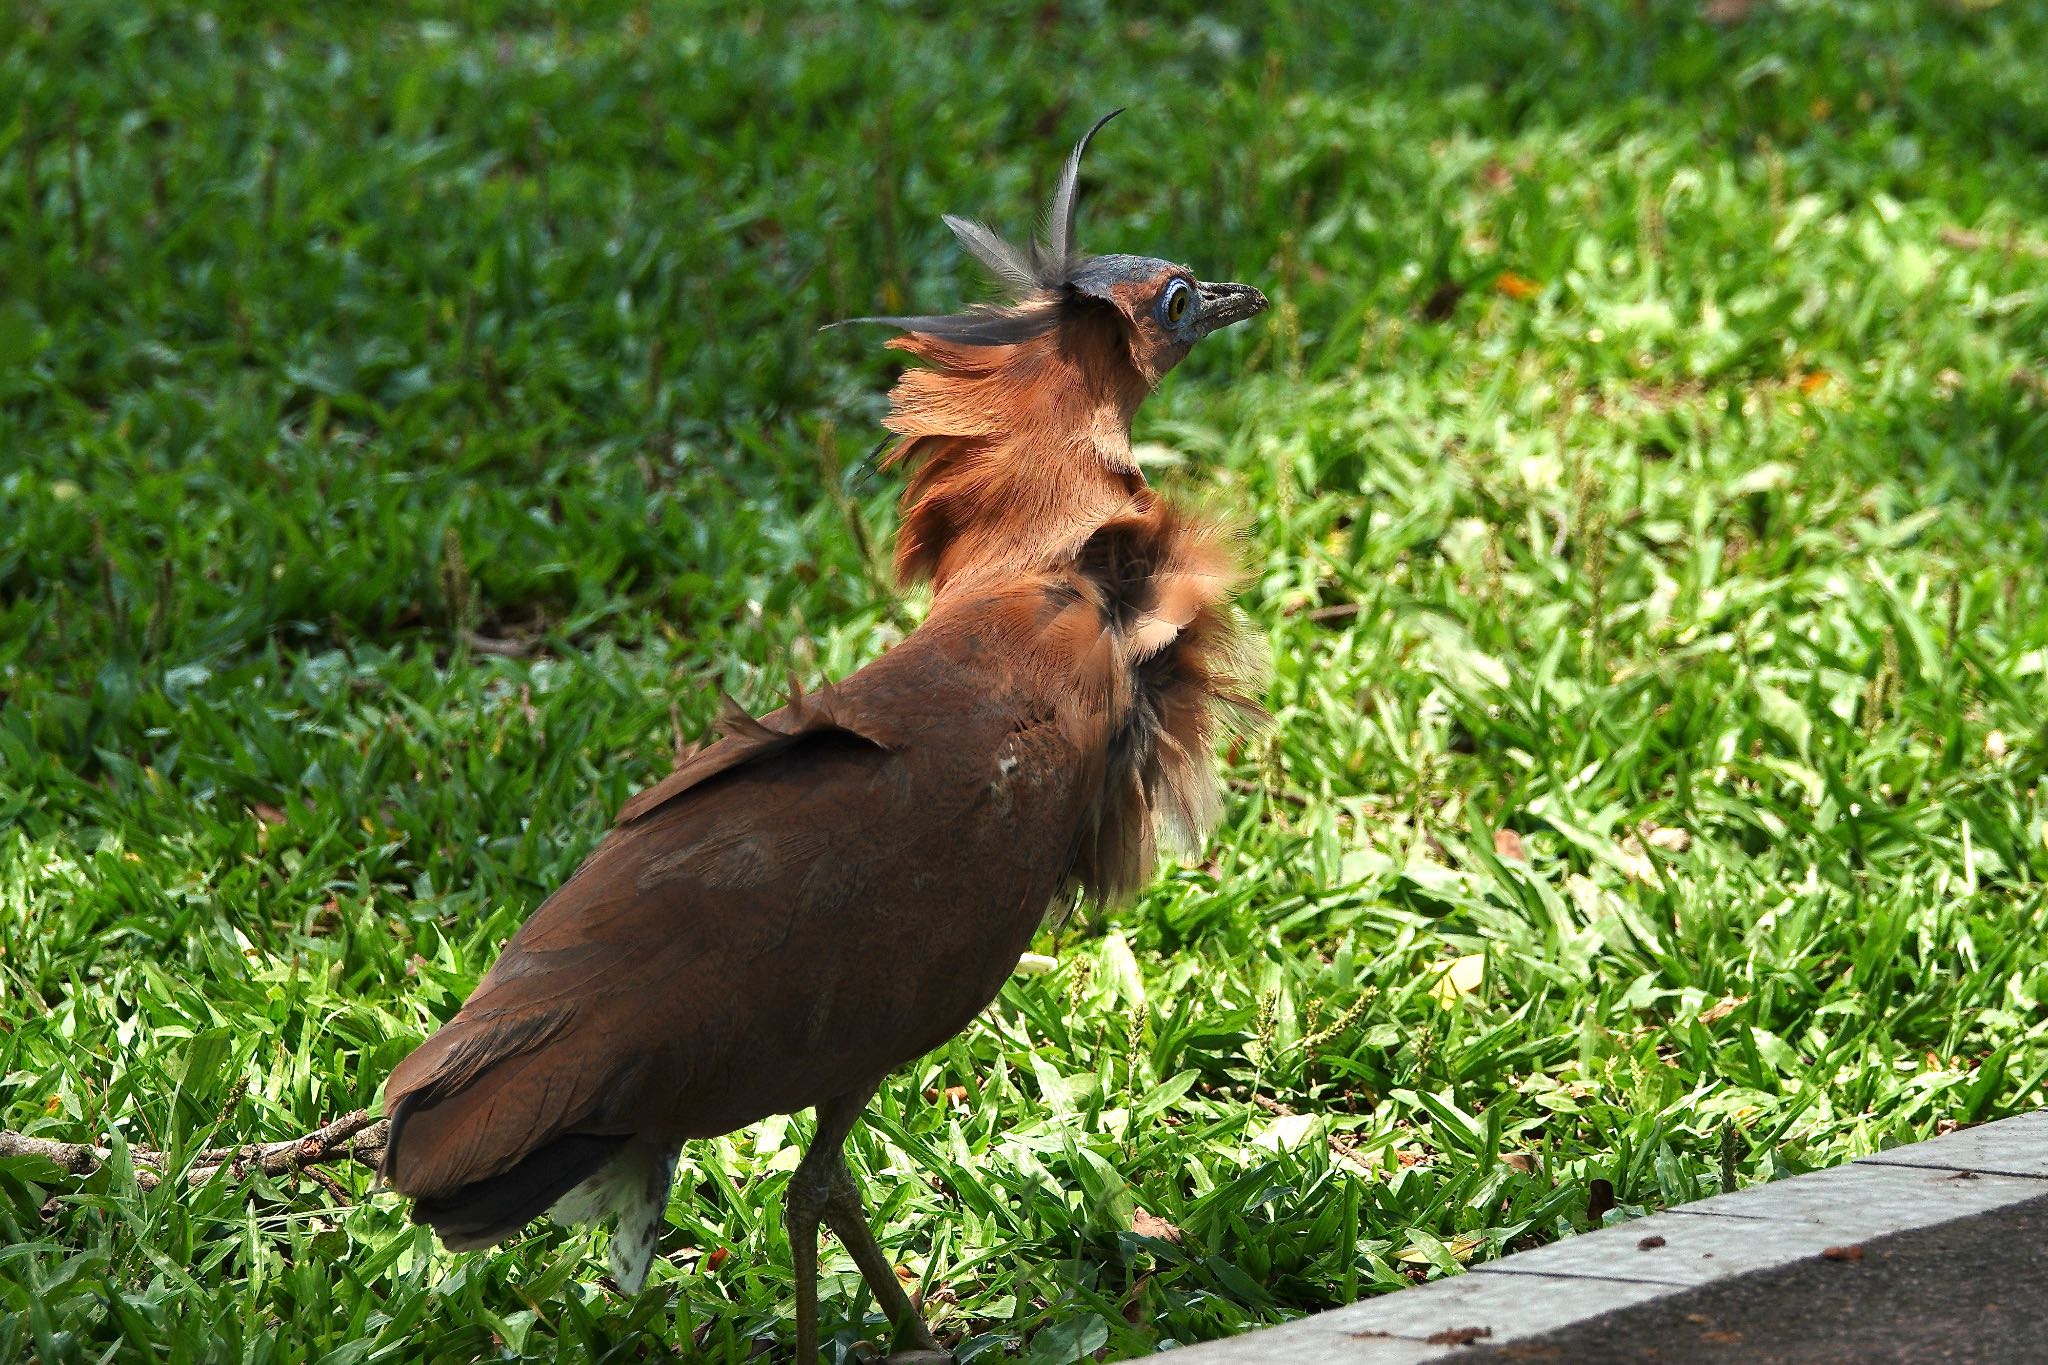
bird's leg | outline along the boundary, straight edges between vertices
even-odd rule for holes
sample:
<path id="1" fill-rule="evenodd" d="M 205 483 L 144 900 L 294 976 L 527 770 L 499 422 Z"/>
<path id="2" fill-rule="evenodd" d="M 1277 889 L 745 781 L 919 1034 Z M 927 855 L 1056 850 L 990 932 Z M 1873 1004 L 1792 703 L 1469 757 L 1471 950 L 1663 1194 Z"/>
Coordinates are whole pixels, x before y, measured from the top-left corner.
<path id="1" fill-rule="evenodd" d="M 791 1250 L 796 1296 L 796 1360 L 799 1365 L 816 1365 L 818 1358 L 817 1310 L 818 1226 L 821 1214 L 830 1197 L 831 1166 L 825 1155 L 827 1151 L 836 1160 L 844 1132 L 828 1144 L 822 1108 L 818 1136 L 793 1174 L 785 1196 L 785 1222 Z"/>
<path id="2" fill-rule="evenodd" d="M 909 1332 L 922 1350 L 944 1353 L 929 1332 L 868 1227 L 857 1188 L 844 1162 L 843 1144 L 876 1086 L 871 1084 L 818 1106 L 816 1135 L 787 1188 L 785 1213 L 796 1281 L 797 1359 L 800 1365 L 815 1365 L 817 1358 L 817 1228 L 821 1217 L 848 1249 L 883 1311 L 899 1334 Z"/>
<path id="3" fill-rule="evenodd" d="M 822 1212 L 827 1224 L 847 1248 L 887 1317 L 900 1335 L 908 1331 L 920 1350 L 944 1355 L 943 1349 L 930 1332 L 920 1312 L 908 1297 L 888 1257 L 880 1249 L 867 1222 L 857 1186 L 840 1153 L 835 1153 L 828 1197 Z"/>

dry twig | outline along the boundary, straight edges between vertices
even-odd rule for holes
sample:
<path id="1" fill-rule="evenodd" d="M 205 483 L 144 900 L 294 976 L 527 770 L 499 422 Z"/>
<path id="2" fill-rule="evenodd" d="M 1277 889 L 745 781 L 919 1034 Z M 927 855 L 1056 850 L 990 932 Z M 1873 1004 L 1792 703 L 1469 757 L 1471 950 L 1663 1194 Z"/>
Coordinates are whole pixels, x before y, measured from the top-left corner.
<path id="1" fill-rule="evenodd" d="M 1993 250 L 2036 258 L 2048 258 L 2048 243 L 2021 238 L 2016 231 L 2001 237 L 1958 227 L 1942 227 L 1937 234 L 1944 244 L 1963 250 Z"/>
<path id="2" fill-rule="evenodd" d="M 464 632 L 464 638 L 471 649 L 477 653 L 517 660 L 529 658 L 539 650 L 541 642 L 530 639 L 500 638 L 487 636 L 474 630 Z"/>
<path id="3" fill-rule="evenodd" d="M 324 1172 L 312 1169 L 322 1164 L 351 1159 L 374 1169 L 381 1160 L 389 1130 L 389 1123 L 358 1109 L 299 1138 L 276 1142 L 210 1149 L 198 1153 L 184 1176 L 190 1187 L 204 1186 L 223 1167 L 229 1168 L 230 1179 L 239 1180 L 254 1172 L 277 1176 L 305 1173 L 320 1181 L 332 1193 L 341 1188 Z M 42 1156 L 74 1176 L 89 1176 L 113 1156 L 109 1148 L 37 1138 L 11 1131 L 0 1131 L 0 1156 Z M 129 1152 L 140 1185 L 147 1190 L 160 1184 L 169 1161 L 163 1153 L 146 1147 L 130 1147 Z"/>

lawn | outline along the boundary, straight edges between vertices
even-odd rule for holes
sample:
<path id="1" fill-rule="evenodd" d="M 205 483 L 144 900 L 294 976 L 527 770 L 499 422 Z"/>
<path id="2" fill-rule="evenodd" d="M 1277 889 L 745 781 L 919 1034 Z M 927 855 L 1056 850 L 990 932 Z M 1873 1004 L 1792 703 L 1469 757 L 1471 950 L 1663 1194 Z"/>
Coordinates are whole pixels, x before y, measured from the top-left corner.
<path id="1" fill-rule="evenodd" d="M 649 1290 L 628 1302 L 603 1289 L 595 1241 L 542 1225 L 497 1254 L 451 1258 L 350 1164 L 328 1178 L 176 1179 L 202 1148 L 291 1137 L 376 1100 L 386 1071 L 458 1004 L 503 940 L 731 694 L 754 708 L 874 657 L 920 617 L 885 578 L 895 477 L 868 469 L 891 365 L 872 330 L 818 328 L 856 313 L 946 309 L 985 291 L 938 221 L 949 210 L 1023 229 L 1074 136 L 1108 106 L 1131 106 L 1096 142 L 1081 214 L 1084 244 L 1168 255 L 1271 293 L 1273 313 L 1203 345 L 1138 419 L 1154 478 L 1243 521 L 1274 724 L 1229 754 L 1231 802 L 1205 860 L 1042 933 L 1053 970 L 1015 978 L 983 1021 L 888 1084 L 851 1148 L 882 1231 L 962 1359 L 1122 1357 L 1283 1320 L 1624 1217 L 2038 1106 L 2048 1067 L 2048 154 L 2048 8 L 2026 3 L 1795 2 L 1173 6 L 1142 20 L 1093 4 L 889 5 L 177 5 L 25 0 L 0 17 L 0 1129 L 115 1148 L 91 1176 L 0 1158 L 0 1360 L 209 1362 L 737 1359 L 791 1332 L 781 1197 L 808 1115 L 690 1148 Z M 880 1330 L 851 1262 L 828 1242 L 823 1328 L 835 1352 Z M 127 1146 L 164 1151 L 172 1177 L 139 1181 Z"/>

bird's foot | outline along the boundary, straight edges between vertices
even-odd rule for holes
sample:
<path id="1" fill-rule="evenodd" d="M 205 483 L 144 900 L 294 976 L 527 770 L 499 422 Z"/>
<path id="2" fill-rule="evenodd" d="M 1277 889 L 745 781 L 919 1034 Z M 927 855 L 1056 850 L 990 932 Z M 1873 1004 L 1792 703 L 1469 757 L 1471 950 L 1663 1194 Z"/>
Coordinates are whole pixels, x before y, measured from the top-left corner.
<path id="1" fill-rule="evenodd" d="M 851 1359 L 860 1365 L 952 1365 L 952 1351 L 946 1351 L 929 1332 L 917 1332 L 925 1338 L 920 1342 L 913 1342 L 899 1351 L 883 1351 L 883 1347 L 873 1340 L 862 1340 L 854 1349 Z"/>

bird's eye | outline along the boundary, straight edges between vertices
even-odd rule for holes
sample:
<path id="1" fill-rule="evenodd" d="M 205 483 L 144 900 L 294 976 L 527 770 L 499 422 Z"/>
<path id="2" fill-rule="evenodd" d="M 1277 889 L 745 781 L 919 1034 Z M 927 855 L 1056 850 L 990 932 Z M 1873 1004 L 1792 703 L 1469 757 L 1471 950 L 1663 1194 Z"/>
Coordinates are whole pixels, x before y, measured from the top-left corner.
<path id="1" fill-rule="evenodd" d="M 1169 283 L 1160 300 L 1159 312 L 1162 319 L 1168 326 L 1176 326 L 1185 318 L 1191 305 L 1194 292 L 1185 279 L 1176 278 Z"/>

